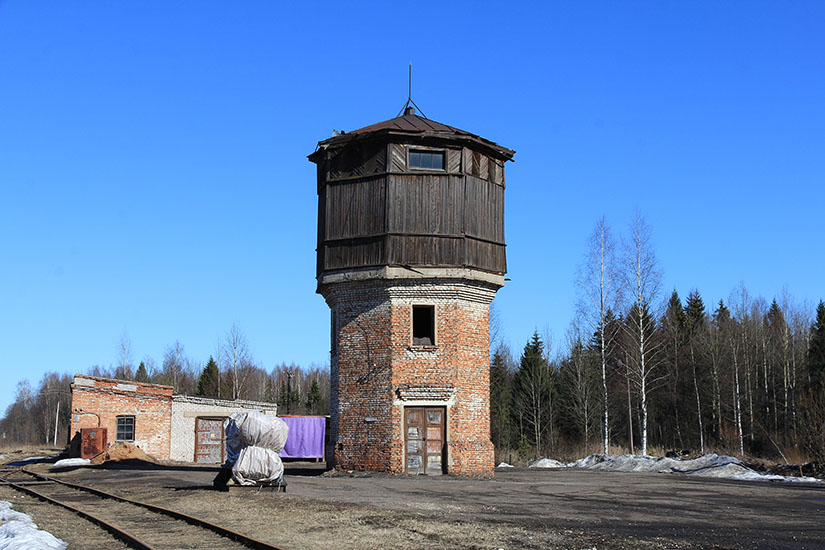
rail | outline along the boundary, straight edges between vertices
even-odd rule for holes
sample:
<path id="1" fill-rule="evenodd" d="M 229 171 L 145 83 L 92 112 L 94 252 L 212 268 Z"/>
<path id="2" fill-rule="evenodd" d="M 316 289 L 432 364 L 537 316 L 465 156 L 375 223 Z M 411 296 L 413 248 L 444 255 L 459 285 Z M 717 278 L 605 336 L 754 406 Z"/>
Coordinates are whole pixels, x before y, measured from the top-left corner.
<path id="1" fill-rule="evenodd" d="M 258 550 L 284 550 L 279 547 L 253 538 L 238 532 L 190 515 L 149 503 L 127 498 L 91 487 L 66 481 L 29 471 L 25 467 L 12 471 L 6 470 L 0 478 L 3 484 L 29 495 L 54 505 L 62 507 L 96 524 L 133 548 L 144 550 L 157 550 L 157 548 L 133 533 L 88 511 L 83 510 L 31 488 L 32 485 L 59 485 L 90 494 L 103 499 L 110 499 L 145 509 L 158 514 L 210 531 L 244 546 Z M 38 481 L 12 481 L 8 479 L 9 474 L 19 472 L 33 477 Z"/>

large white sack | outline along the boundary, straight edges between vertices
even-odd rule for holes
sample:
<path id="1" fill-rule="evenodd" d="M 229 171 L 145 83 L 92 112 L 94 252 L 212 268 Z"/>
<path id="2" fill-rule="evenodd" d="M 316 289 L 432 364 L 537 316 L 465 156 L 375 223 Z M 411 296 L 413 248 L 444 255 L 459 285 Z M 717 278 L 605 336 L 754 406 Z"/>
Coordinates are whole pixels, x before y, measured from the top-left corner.
<path id="1" fill-rule="evenodd" d="M 232 413 L 224 422 L 226 441 L 227 464 L 231 464 L 236 461 L 240 452 L 244 447 L 253 446 L 269 449 L 278 453 L 284 448 L 287 438 L 289 429 L 287 424 L 281 419 L 272 415 L 268 415 L 255 411 Z"/>
<path id="2" fill-rule="evenodd" d="M 235 482 L 240 485 L 254 485 L 258 483 L 266 483 L 276 481 L 281 475 L 283 471 L 283 464 L 277 452 L 272 450 L 254 446 L 249 446 L 242 449 L 232 469 L 232 475 Z"/>

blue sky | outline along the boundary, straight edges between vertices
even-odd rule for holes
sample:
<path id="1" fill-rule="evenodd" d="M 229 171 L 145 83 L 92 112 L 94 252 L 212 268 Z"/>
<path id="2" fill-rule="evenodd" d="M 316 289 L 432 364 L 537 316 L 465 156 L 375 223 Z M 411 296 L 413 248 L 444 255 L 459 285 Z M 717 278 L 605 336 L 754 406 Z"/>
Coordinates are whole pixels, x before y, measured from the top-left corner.
<path id="1" fill-rule="evenodd" d="M 725 298 L 739 282 L 768 301 L 786 289 L 798 302 L 825 299 L 822 211 L 825 200 L 825 2 L 510 2 L 327 3 L 121 2 L 27 2 L 0 0 L 0 393 L 0 412 L 13 400 L 15 382 L 25 376 L 35 385 L 45 371 L 76 372 L 116 362 L 121 335 L 129 336 L 135 361 L 151 355 L 159 364 L 166 347 L 178 340 L 192 359 L 204 363 L 234 322 L 245 334 L 257 363 L 268 369 L 282 362 L 326 364 L 329 345 L 328 308 L 315 290 L 316 199 L 314 166 L 305 159 L 320 139 L 396 116 L 406 99 L 408 62 L 414 62 L 413 98 L 428 117 L 478 134 L 518 151 L 507 169 L 506 225 L 510 282 L 496 298 L 506 340 L 518 351 L 534 330 L 551 330 L 559 346 L 575 309 L 574 276 L 597 218 L 605 214 L 615 233 L 622 233 L 638 208 L 651 224 L 665 292 L 699 290 L 708 305 Z"/>

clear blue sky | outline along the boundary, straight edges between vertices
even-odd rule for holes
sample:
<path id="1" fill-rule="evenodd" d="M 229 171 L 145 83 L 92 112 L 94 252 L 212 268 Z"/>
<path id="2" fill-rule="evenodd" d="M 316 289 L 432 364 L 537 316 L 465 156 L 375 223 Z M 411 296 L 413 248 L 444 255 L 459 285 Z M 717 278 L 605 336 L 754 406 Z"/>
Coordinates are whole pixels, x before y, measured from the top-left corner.
<path id="1" fill-rule="evenodd" d="M 120 336 L 130 337 L 135 361 L 151 355 L 160 364 L 165 348 L 178 339 L 193 360 L 204 362 L 234 322 L 245 333 L 256 361 L 268 370 L 280 362 L 327 364 L 329 310 L 315 290 L 316 191 L 314 166 L 305 157 L 335 129 L 350 130 L 395 116 L 406 99 L 408 62 L 414 65 L 413 98 L 428 117 L 476 133 L 518 151 L 507 169 L 507 233 L 510 282 L 495 299 L 506 337 L 518 351 L 534 330 L 551 330 L 559 344 L 574 313 L 574 275 L 596 220 L 604 214 L 619 234 L 639 208 L 652 227 L 666 295 L 674 288 L 683 296 L 696 287 L 711 305 L 743 281 L 752 294 L 771 299 L 785 288 L 799 301 L 824 298 L 823 209 L 825 202 L 825 2 L 442 2 L 394 3 L 58 2 L 0 1 L 0 414 L 12 400 L 16 381 L 26 376 L 35 386 L 45 371 L 82 372 L 95 364 L 115 364 Z"/>

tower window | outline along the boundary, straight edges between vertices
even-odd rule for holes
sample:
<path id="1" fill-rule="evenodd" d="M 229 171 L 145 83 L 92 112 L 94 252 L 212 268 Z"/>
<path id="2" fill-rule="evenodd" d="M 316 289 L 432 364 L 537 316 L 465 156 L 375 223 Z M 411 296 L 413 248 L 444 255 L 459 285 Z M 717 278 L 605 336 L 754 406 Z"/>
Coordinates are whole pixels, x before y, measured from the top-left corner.
<path id="1" fill-rule="evenodd" d="M 428 305 L 418 305 L 412 307 L 413 327 L 413 333 L 412 344 L 415 346 L 432 346 L 436 345 L 435 336 L 435 310 L 434 306 Z"/>
<path id="2" fill-rule="evenodd" d="M 118 441 L 134 441 L 135 429 L 135 416 L 117 416 L 116 439 Z"/>
<path id="3" fill-rule="evenodd" d="M 444 152 L 438 152 L 411 150 L 409 154 L 409 164 L 410 168 L 444 170 Z"/>

